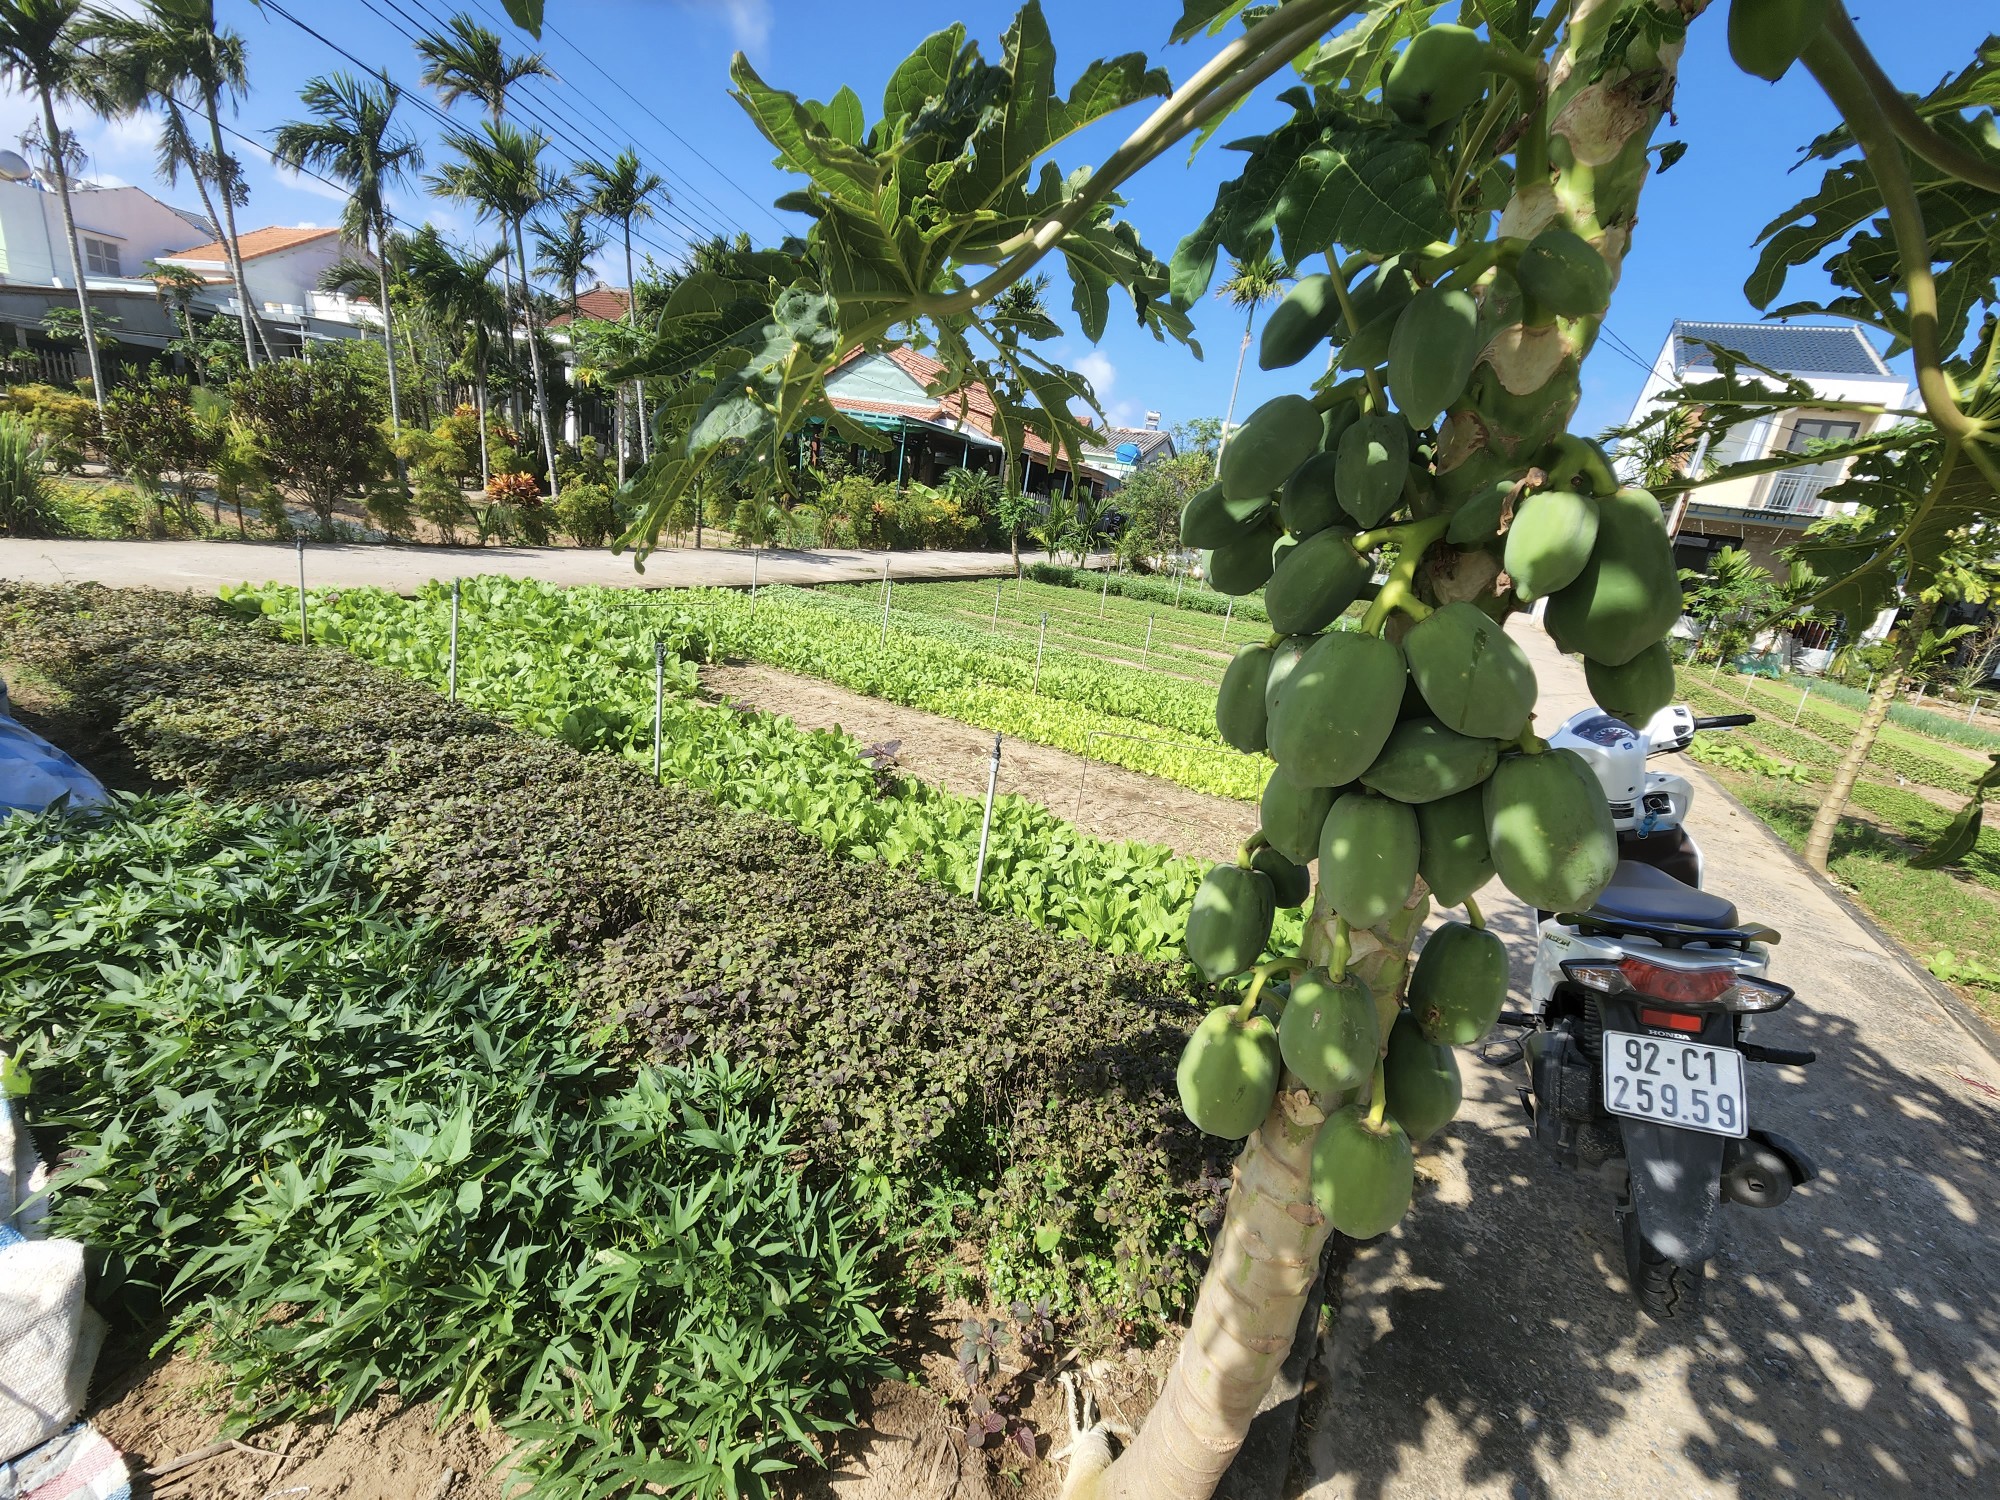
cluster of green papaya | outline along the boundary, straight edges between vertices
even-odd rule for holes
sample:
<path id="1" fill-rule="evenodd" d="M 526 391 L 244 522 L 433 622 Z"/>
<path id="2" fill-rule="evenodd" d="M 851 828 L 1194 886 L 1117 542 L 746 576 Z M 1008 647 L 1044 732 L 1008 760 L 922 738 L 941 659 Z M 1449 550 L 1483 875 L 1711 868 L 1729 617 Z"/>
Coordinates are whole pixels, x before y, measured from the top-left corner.
<path id="1" fill-rule="evenodd" d="M 1226 437 L 1215 482 L 1186 503 L 1180 530 L 1219 592 L 1262 595 L 1274 634 L 1235 655 L 1218 690 L 1217 728 L 1228 745 L 1272 759 L 1255 836 L 1202 883 L 1187 926 L 1187 953 L 1215 983 L 1250 975 L 1247 993 L 1209 1014 L 1189 1041 L 1178 1068 L 1182 1106 L 1202 1131 L 1239 1140 L 1264 1124 L 1283 1089 L 1304 1090 L 1325 1116 L 1313 1153 L 1314 1197 L 1336 1229 L 1364 1238 L 1394 1225 L 1411 1199 L 1412 1145 L 1444 1126 L 1461 1102 L 1454 1048 L 1480 1040 L 1504 1006 L 1508 968 L 1504 944 L 1483 926 L 1474 897 L 1495 876 L 1528 906 L 1570 912 L 1594 903 L 1617 869 L 1617 838 L 1601 787 L 1582 756 L 1549 747 L 1531 727 L 1538 689 L 1530 663 L 1503 623 L 1520 604 L 1544 601 L 1548 628 L 1564 649 L 1584 654 L 1591 691 L 1607 710 L 1641 724 L 1670 699 L 1674 681 L 1663 638 L 1680 615 L 1680 589 L 1659 505 L 1645 491 L 1622 487 L 1602 450 L 1561 430 L 1576 397 L 1576 362 L 1609 302 L 1613 275 L 1600 249 L 1558 216 L 1534 233 L 1343 265 L 1301 278 L 1266 322 L 1259 363 L 1282 369 L 1333 346 L 1311 394 L 1277 396 Z M 1383 102 L 1418 129 L 1444 131 L 1517 61 L 1466 27 L 1433 24 L 1413 37 L 1386 73 Z M 1269 954 L 1276 910 L 1313 903 L 1306 952 Z M 1433 903 L 1467 908 L 1408 957 Z"/>

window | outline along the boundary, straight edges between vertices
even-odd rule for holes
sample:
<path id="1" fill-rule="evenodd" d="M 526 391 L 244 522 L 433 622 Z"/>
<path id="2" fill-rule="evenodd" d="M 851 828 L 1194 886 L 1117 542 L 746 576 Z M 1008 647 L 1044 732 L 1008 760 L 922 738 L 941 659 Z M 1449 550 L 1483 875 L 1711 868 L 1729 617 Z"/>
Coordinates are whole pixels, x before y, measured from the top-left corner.
<path id="1" fill-rule="evenodd" d="M 122 278 L 119 246 L 112 242 L 85 236 L 82 240 L 88 274 Z"/>
<path id="2" fill-rule="evenodd" d="M 1859 422 L 1815 419 L 1799 419 L 1794 423 L 1787 450 L 1796 453 L 1805 452 L 1809 444 L 1816 441 L 1846 441 L 1859 435 Z"/>

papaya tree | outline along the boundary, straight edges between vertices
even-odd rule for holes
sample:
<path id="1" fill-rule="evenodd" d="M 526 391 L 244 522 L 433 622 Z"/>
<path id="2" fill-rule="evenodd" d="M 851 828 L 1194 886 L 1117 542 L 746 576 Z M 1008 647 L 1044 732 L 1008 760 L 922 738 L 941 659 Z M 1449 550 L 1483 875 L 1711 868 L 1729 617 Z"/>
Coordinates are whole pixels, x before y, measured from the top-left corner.
<path id="1" fill-rule="evenodd" d="M 1504 1003 L 1507 955 L 1478 913 L 1475 893 L 1495 876 L 1532 907 L 1575 910 L 1597 898 L 1617 864 L 1611 814 L 1586 763 L 1535 733 L 1535 674 L 1503 624 L 1524 603 L 1547 598 L 1546 621 L 1608 710 L 1643 720 L 1674 692 L 1665 639 L 1682 606 L 1661 506 L 1567 426 L 1628 248 L 1687 35 L 1707 0 L 1299 0 L 1251 9 L 1240 0 L 1187 0 L 1171 41 L 1224 40 L 1178 84 L 1138 53 L 1090 63 L 1064 93 L 1040 6 L 1024 6 L 991 59 L 956 25 L 932 36 L 892 72 L 875 117 L 847 87 L 821 102 L 771 86 L 739 54 L 734 95 L 802 186 L 779 202 L 811 222 L 796 242 L 683 277 L 661 311 L 650 348 L 615 377 L 673 377 L 682 443 L 659 452 L 634 483 L 645 509 L 624 541 L 644 554 L 682 494 L 720 464 L 783 491 L 786 439 L 809 420 L 868 443 L 826 398 L 826 377 L 855 351 L 918 346 L 940 361 L 939 399 L 984 385 L 1008 452 L 1031 434 L 1080 463 L 1094 391 L 1042 351 L 1056 320 L 1008 318 L 1004 293 L 1049 266 L 1066 271 L 1077 327 L 1094 342 L 1120 302 L 1156 339 L 1193 344 L 1188 310 L 1210 290 L 1219 260 L 1277 259 L 1301 278 L 1265 324 L 1262 364 L 1300 370 L 1297 388 L 1251 413 L 1180 520 L 1218 589 L 1263 593 L 1274 634 L 1235 657 L 1218 692 L 1223 738 L 1275 761 L 1254 831 L 1196 895 L 1186 947 L 1221 1002 L 1191 1037 L 1177 1072 L 1183 1108 L 1203 1131 L 1242 1143 L 1225 1212 L 1173 1368 L 1143 1425 L 1118 1454 L 1096 1426 L 1072 1444 L 1065 1494 L 1195 1500 L 1213 1493 L 1285 1356 L 1332 1232 L 1366 1238 L 1394 1226 L 1411 1202 L 1414 1144 L 1453 1116 L 1460 1092 L 1451 1048 L 1484 1034 Z M 1878 97 L 1860 40 L 1815 0 L 1735 0 L 1728 22 L 1738 63 L 1773 78 L 1805 56 L 1851 123 L 1869 169 L 1902 128 L 1983 164 L 1986 146 Z M 1120 216 L 1122 188 L 1148 165 L 1210 140 L 1240 103 L 1289 69 L 1278 125 L 1235 144 L 1241 168 L 1164 262 Z M 1901 230 L 1876 292 L 1905 316 L 1921 359 L 1939 348 L 1936 296 Z M 1925 412 L 1965 461 L 1984 473 L 1993 428 L 1936 373 L 1924 381 Z M 1051 158 L 1075 133 L 1114 111 L 1144 104 L 1147 114 L 1095 170 L 1066 171 Z M 1279 906 L 1307 909 L 1298 949 L 1270 951 Z M 1414 952 L 1433 906 L 1465 908 Z"/>

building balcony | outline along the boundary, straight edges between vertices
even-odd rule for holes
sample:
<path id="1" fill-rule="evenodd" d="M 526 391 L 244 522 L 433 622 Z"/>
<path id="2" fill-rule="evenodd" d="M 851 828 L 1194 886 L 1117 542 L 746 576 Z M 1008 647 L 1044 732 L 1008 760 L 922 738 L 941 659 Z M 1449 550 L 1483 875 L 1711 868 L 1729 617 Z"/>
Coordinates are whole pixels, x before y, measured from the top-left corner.
<path id="1" fill-rule="evenodd" d="M 1803 519 L 1816 518 L 1825 514 L 1828 503 L 1820 493 L 1835 481 L 1835 476 L 1796 470 L 1776 473 L 1765 477 L 1753 495 L 1748 508 Z"/>

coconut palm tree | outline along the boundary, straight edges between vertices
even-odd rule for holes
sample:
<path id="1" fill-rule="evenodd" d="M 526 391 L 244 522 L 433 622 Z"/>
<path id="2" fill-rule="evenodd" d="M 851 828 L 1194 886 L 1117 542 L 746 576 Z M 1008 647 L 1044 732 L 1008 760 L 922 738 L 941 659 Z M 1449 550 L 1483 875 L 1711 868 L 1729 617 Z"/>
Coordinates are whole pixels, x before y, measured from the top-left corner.
<path id="1" fill-rule="evenodd" d="M 57 100 L 94 100 L 87 55 L 82 51 L 88 16 L 79 0 L 0 0 L 0 79 L 37 99 L 41 113 L 48 169 L 55 179 L 81 321 L 82 338 L 101 426 L 105 404 L 105 388 L 71 198 L 69 166 L 63 148 L 64 135 L 55 118 Z"/>
<path id="2" fill-rule="evenodd" d="M 432 225 L 427 224 L 403 242 L 404 274 L 426 313 L 438 329 L 470 334 L 474 394 L 480 435 L 482 487 L 490 477 L 487 429 L 487 366 L 490 330 L 505 324 L 509 305 L 490 277 L 505 255 L 504 243 L 484 252 L 461 253 L 448 244 Z"/>
<path id="3" fill-rule="evenodd" d="M 561 197 L 561 186 L 541 163 L 548 139 L 539 132 L 524 132 L 503 122 L 487 121 L 478 135 L 462 131 L 447 132 L 445 142 L 459 156 L 427 180 L 431 188 L 445 197 L 471 205 L 482 218 L 496 219 L 512 240 L 516 260 L 522 271 L 522 312 L 530 355 L 537 419 L 546 462 L 553 468 L 555 451 L 549 420 L 545 383 L 528 274 L 524 226 L 529 218 Z"/>
<path id="4" fill-rule="evenodd" d="M 122 112 L 131 113 L 157 102 L 179 109 L 180 90 L 190 89 L 199 100 L 211 139 L 206 160 L 219 192 L 221 241 L 237 297 L 248 364 L 255 367 L 259 346 L 267 359 L 273 356 L 270 339 L 249 296 L 234 208 L 246 198 L 238 161 L 224 148 L 220 116 L 225 99 L 234 107 L 248 92 L 246 45 L 240 33 L 218 25 L 213 0 L 142 0 L 133 13 L 93 11 L 85 32 L 99 53 L 99 66 Z"/>
<path id="5" fill-rule="evenodd" d="M 385 196 L 390 188 L 422 166 L 422 148 L 412 137 L 394 131 L 391 123 L 402 91 L 386 77 L 366 81 L 338 72 L 309 80 L 299 95 L 312 119 L 285 123 L 274 131 L 273 158 L 296 171 L 313 171 L 348 186 L 350 195 L 343 218 L 343 231 L 365 249 L 373 242 L 376 256 L 393 433 L 400 436 L 397 369 L 388 282 L 390 217 Z"/>
<path id="6" fill-rule="evenodd" d="M 588 212 L 620 227 L 626 268 L 627 322 L 636 327 L 636 292 L 632 245 L 633 222 L 653 219 L 655 197 L 662 203 L 669 202 L 663 177 L 644 168 L 636 152 L 628 147 L 608 164 L 589 159 L 576 164 L 575 176 L 590 185 L 584 204 Z M 650 458 L 650 432 L 645 415 L 644 388 L 639 382 L 640 450 L 642 460 Z"/>
<path id="7" fill-rule="evenodd" d="M 1224 418 L 1220 452 L 1227 444 L 1244 364 L 1251 341 L 1256 313 L 1261 306 L 1278 299 L 1293 272 L 1267 254 L 1248 261 L 1231 257 L 1231 275 L 1218 287 L 1216 295 L 1246 310 L 1246 321 L 1228 405 Z"/>

